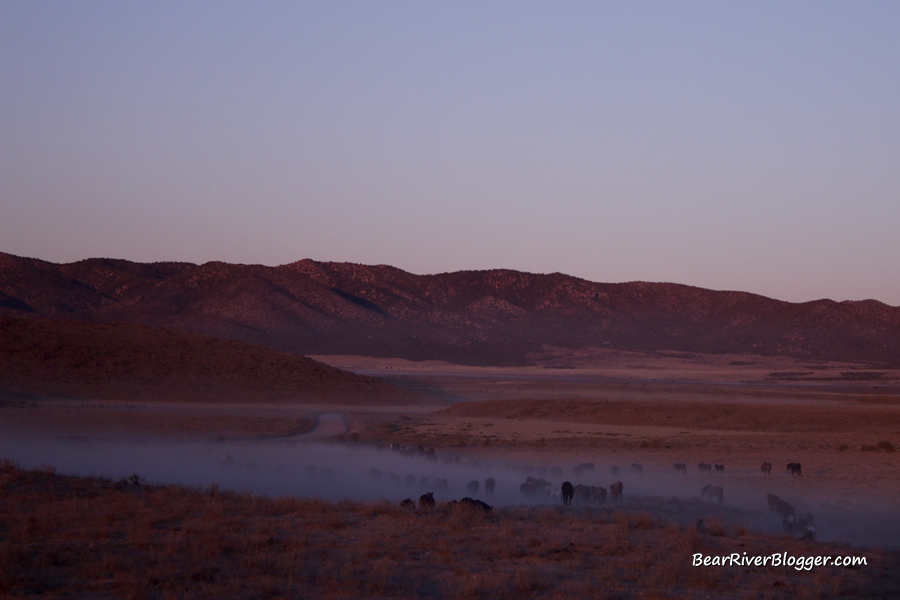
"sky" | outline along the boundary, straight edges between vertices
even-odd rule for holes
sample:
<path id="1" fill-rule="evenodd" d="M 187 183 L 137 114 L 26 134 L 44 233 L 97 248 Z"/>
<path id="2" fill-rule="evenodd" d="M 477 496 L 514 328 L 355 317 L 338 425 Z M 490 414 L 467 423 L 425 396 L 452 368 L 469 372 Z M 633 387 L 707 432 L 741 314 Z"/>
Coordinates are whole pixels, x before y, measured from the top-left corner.
<path id="1" fill-rule="evenodd" d="M 391 265 L 418 274 L 498 267 L 538 273 L 560 272 L 598 282 L 653 281 L 750 292 L 786 301 L 874 299 L 900 306 L 900 109 L 900 3 L 893 1 L 638 1 L 550 2 L 506 1 L 151 2 L 0 0 L 0 251 L 61 263 L 102 256 L 132 260 L 284 264 L 304 259 Z"/>

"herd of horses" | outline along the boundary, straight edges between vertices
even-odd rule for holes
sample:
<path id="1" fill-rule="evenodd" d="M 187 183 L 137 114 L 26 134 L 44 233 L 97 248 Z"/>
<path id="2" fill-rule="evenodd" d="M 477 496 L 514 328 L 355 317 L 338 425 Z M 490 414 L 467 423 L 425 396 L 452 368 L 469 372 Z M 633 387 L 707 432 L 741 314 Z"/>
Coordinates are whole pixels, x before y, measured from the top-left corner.
<path id="1" fill-rule="evenodd" d="M 528 476 L 519 487 L 519 493 L 530 500 L 543 501 L 562 501 L 562 505 L 606 503 L 608 497 L 613 502 L 622 502 L 625 484 L 618 479 L 608 487 L 565 481 L 558 487 L 543 477 Z M 797 516 L 792 506 L 774 494 L 767 494 L 770 511 L 777 513 L 782 517 L 785 532 L 801 539 L 815 539 L 812 514 L 802 518 Z M 449 507 L 462 507 L 480 512 L 491 513 L 493 507 L 476 497 L 482 489 L 489 498 L 493 496 L 498 483 L 492 476 L 483 481 L 471 480 L 465 484 L 469 496 L 447 502 Z M 422 494 L 418 500 L 418 509 L 427 511 L 436 508 L 434 493 L 438 491 L 448 492 L 448 483 L 446 479 L 408 476 L 405 480 L 393 472 L 387 478 L 394 483 L 418 484 L 423 487 L 431 487 L 435 490 Z M 722 486 L 709 483 L 700 488 L 700 499 L 723 503 L 725 494 Z M 438 460 L 432 448 L 392 446 L 392 450 L 407 456 L 415 456 Z M 725 475 L 725 465 L 712 463 L 697 463 L 697 471 L 702 475 Z M 585 462 L 572 467 L 572 471 L 576 478 L 583 479 L 593 475 L 597 469 L 593 463 Z M 802 476 L 801 463 L 792 462 L 787 464 L 786 470 L 792 476 Z M 677 474 L 687 475 L 689 469 L 686 463 L 674 463 L 674 469 Z M 760 466 L 760 472 L 768 477 L 772 474 L 772 463 L 767 461 Z M 644 466 L 638 463 L 632 463 L 629 468 L 634 475 L 644 474 Z M 540 469 L 562 479 L 563 471 L 559 466 L 551 469 Z M 417 503 L 411 497 L 401 501 L 401 506 L 416 509 Z M 371 469 L 370 474 L 374 479 L 381 480 L 384 475 L 379 469 Z M 608 471 L 615 477 L 624 471 L 620 466 L 611 466 Z"/>
<path id="2" fill-rule="evenodd" d="M 577 498 L 580 503 L 604 503 L 608 495 L 605 487 L 599 486 L 590 486 L 582 484 L 574 485 L 570 481 L 565 481 L 561 486 L 561 495 L 564 507 L 570 505 Z M 610 486 L 609 494 L 614 502 L 622 500 L 623 484 L 620 480 Z"/>
<path id="3" fill-rule="evenodd" d="M 604 503 L 609 496 L 614 503 L 622 500 L 624 488 L 623 481 L 617 481 L 609 486 L 609 493 L 604 486 L 577 484 L 565 480 L 558 490 L 549 480 L 529 475 L 519 488 L 521 494 L 530 499 L 542 499 L 549 500 L 558 495 L 562 500 L 564 507 L 576 502 L 580 504 Z M 718 485 L 708 484 L 700 489 L 700 498 L 721 503 L 724 499 L 724 488 Z M 724 473 L 725 465 L 717 464 L 698 463 L 698 469 L 701 474 Z M 594 463 L 582 463 L 573 467 L 573 473 L 582 476 L 593 473 L 595 469 Z M 433 506 L 433 491 L 422 496 L 419 501 L 420 507 L 427 508 Z M 484 483 L 484 490 L 489 496 L 493 495 L 496 485 L 495 478 L 487 478 Z M 478 480 L 472 480 L 466 484 L 467 491 L 473 495 L 479 492 L 481 485 Z M 787 470 L 793 475 L 802 475 L 801 464 L 792 462 L 787 465 Z M 687 466 L 683 463 L 675 463 L 674 468 L 677 473 L 687 474 Z M 765 461 L 760 469 L 763 474 L 771 475 L 772 464 Z M 436 479 L 437 490 L 447 491 L 447 483 L 445 479 Z M 467 497 L 458 502 L 465 504 L 480 503 L 489 508 L 481 501 Z M 643 465 L 635 463 L 630 466 L 632 471 L 638 474 L 643 473 Z M 770 494 L 770 509 L 773 505 L 771 498 L 776 498 L 774 506 L 779 507 L 780 499 Z M 408 498 L 401 503 L 405 506 L 416 505 L 414 501 Z M 619 467 L 612 467 L 611 471 L 614 475 L 620 472 Z M 784 514 L 793 514 L 793 508 L 789 508 Z M 796 527 L 805 526 L 805 523 L 799 523 Z"/>
<path id="4" fill-rule="evenodd" d="M 461 507 L 486 513 L 492 512 L 493 507 L 479 499 L 474 499 L 469 497 L 465 497 L 458 501 L 454 500 L 447 502 L 447 505 L 453 507 Z M 434 492 L 428 492 L 420 496 L 418 506 L 420 510 L 430 510 L 435 509 L 437 504 L 434 496 Z M 409 497 L 400 502 L 400 507 L 416 510 L 416 504 L 414 500 Z"/>
<path id="5" fill-rule="evenodd" d="M 720 464 L 698 463 L 697 468 L 700 473 L 706 473 L 711 474 L 714 472 L 717 474 L 724 474 L 725 466 Z M 801 464 L 792 462 L 787 465 L 787 469 L 793 475 L 802 475 Z M 675 473 L 687 474 L 688 470 L 687 465 L 683 463 L 675 463 L 674 466 Z M 771 475 L 772 464 L 769 462 L 763 462 L 760 469 L 763 474 Z"/>
<path id="6" fill-rule="evenodd" d="M 767 494 L 769 510 L 782 516 L 784 532 L 803 540 L 815 540 L 815 530 L 813 526 L 813 517 L 810 512 L 803 518 L 796 515 L 793 506 L 775 495 Z M 602 490 L 601 499 L 606 500 L 606 488 L 593 486 L 575 485 L 566 480 L 561 486 L 561 493 L 563 505 L 568 507 L 579 494 L 585 502 L 597 498 L 595 490 Z M 455 508 L 460 507 L 464 509 L 489 514 L 494 508 L 478 498 L 465 497 L 458 501 L 452 500 L 446 503 L 447 507 Z M 709 484 L 702 488 L 701 497 L 722 502 L 724 494 L 721 486 Z M 437 505 L 433 491 L 420 495 L 418 503 L 419 510 L 428 511 L 435 509 Z M 610 493 L 614 501 L 621 500 L 624 486 L 620 480 L 610 486 Z M 416 502 L 411 498 L 406 498 L 399 504 L 403 508 L 416 510 Z M 698 528 L 702 522 L 702 519 L 698 523 Z"/>

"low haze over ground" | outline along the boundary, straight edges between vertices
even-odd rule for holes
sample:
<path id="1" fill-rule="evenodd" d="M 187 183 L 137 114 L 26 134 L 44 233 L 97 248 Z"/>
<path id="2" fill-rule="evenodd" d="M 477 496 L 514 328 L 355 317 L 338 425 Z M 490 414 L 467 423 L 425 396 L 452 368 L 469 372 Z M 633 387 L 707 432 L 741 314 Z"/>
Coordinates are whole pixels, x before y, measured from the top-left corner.
<path id="1" fill-rule="evenodd" d="M 668 281 L 714 289 L 742 290 L 788 301 L 873 299 L 900 306 L 900 282 L 892 276 L 900 217 L 898 160 L 900 76 L 896 68 L 900 6 L 893 2 L 577 3 L 564 6 L 523 2 L 222 4 L 210 2 L 141 4 L 12 2 L 0 1 L 0 181 L 3 251 L 62 263 L 105 255 L 138 261 L 221 261 L 278 265 L 304 258 L 392 265 L 418 274 L 491 268 L 567 273 L 594 281 Z"/>

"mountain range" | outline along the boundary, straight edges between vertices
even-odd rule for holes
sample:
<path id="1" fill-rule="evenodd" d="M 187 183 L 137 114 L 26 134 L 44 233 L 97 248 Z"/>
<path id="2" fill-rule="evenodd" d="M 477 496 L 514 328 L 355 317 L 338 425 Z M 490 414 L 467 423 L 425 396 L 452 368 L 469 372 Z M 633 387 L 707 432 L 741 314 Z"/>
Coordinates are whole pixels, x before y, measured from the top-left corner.
<path id="1" fill-rule="evenodd" d="M 438 359 L 468 364 L 495 365 L 527 364 L 548 347 L 579 348 L 593 347 L 638 351 L 670 351 L 780 355 L 892 365 L 900 364 L 900 309 L 873 300 L 837 302 L 826 299 L 794 304 L 746 292 L 711 290 L 671 283 L 598 283 L 559 273 L 535 274 L 504 269 L 417 275 L 392 267 L 304 260 L 275 267 L 214 262 L 199 265 L 182 262 L 138 263 L 119 259 L 97 258 L 62 264 L 0 253 L 0 317 L 65 319 L 103 323 L 119 322 L 175 329 L 243 341 L 302 355 L 350 354 L 399 357 L 413 360 Z"/>

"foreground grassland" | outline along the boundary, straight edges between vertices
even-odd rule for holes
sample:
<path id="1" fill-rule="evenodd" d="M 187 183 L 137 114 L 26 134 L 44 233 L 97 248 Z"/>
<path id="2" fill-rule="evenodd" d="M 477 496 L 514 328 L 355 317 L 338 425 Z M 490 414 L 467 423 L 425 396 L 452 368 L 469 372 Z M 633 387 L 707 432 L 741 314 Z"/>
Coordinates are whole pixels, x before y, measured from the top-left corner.
<path id="1" fill-rule="evenodd" d="M 485 513 L 443 503 L 431 510 L 410 510 L 385 502 L 328 502 L 305 498 L 269 498 L 220 490 L 144 485 L 137 475 L 123 481 L 59 476 L 50 470 L 23 471 L 7 461 L 0 468 L 0 597 L 173 599 L 346 598 L 882 598 L 900 597 L 900 556 L 898 552 L 756 535 L 727 522 L 708 522 L 702 527 L 682 527 L 645 511 L 560 506 L 504 508 Z M 863 556 L 868 564 L 853 568 L 826 566 L 807 570 L 768 566 L 692 566 L 693 554 L 766 556 L 785 553 L 794 557 Z"/>

